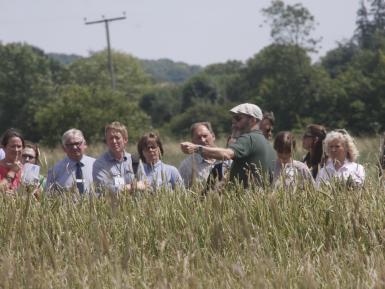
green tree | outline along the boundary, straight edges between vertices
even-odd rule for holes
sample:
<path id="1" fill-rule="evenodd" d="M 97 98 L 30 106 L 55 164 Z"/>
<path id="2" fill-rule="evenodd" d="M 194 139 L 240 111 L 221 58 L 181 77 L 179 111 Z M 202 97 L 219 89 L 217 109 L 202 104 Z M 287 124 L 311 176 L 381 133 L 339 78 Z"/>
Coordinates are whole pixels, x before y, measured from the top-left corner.
<path id="1" fill-rule="evenodd" d="M 226 105 L 221 105 L 213 104 L 207 101 L 200 101 L 190 107 L 183 113 L 177 115 L 167 124 L 163 127 L 163 131 L 167 132 L 171 132 L 174 136 L 183 137 L 189 136 L 190 131 L 189 130 L 193 122 L 207 121 L 211 122 L 213 128 L 215 132 L 218 136 L 223 135 L 229 135 L 231 132 L 231 117 L 229 111 L 230 103 Z"/>
<path id="2" fill-rule="evenodd" d="M 312 38 L 311 33 L 315 30 L 316 24 L 314 17 L 307 8 L 298 3 L 293 5 L 286 5 L 282 0 L 273 0 L 269 7 L 262 9 L 262 12 L 266 18 L 265 22 L 269 24 L 271 28 L 270 34 L 276 44 L 288 45 L 302 47 L 309 51 L 316 51 L 316 48 L 321 39 Z"/>
<path id="3" fill-rule="evenodd" d="M 116 82 L 116 90 L 123 93 L 129 101 L 138 101 L 140 97 L 150 84 L 150 77 L 144 72 L 140 63 L 137 59 L 130 55 L 122 52 L 112 51 L 112 59 L 114 67 Z M 108 68 L 107 50 L 94 53 L 89 58 L 82 58 L 77 60 L 70 65 L 69 68 L 71 74 L 70 83 L 89 86 L 106 89 L 111 87 L 111 80 Z"/>
<path id="4" fill-rule="evenodd" d="M 103 128 L 108 123 L 117 120 L 125 124 L 128 129 L 130 139 L 135 139 L 150 128 L 149 117 L 143 112 L 139 108 L 136 103 L 127 101 L 125 96 L 121 93 L 112 91 L 108 89 L 93 88 L 85 86 L 74 85 L 62 86 L 58 91 L 54 100 L 41 107 L 35 116 L 35 119 L 39 130 L 44 133 L 42 141 L 48 145 L 53 146 L 57 145 L 63 132 L 70 128 L 75 127 L 83 131 L 90 142 L 103 140 Z"/>
<path id="5" fill-rule="evenodd" d="M 182 90 L 181 111 L 183 112 L 185 111 L 194 104 L 194 102 L 200 101 L 209 102 L 213 105 L 219 97 L 217 88 L 213 82 L 204 74 L 199 74 L 201 75 L 196 76 L 191 79 L 183 86 Z"/>
<path id="6" fill-rule="evenodd" d="M 14 43 L 5 45 L 0 44 L 0 112 L 0 132 L 10 127 L 15 127 L 20 129 L 24 132 L 25 137 L 33 141 L 38 141 L 41 135 L 36 128 L 36 124 L 34 120 L 34 115 L 39 108 L 50 100 L 56 85 L 60 84 L 65 78 L 65 70 L 59 63 L 46 56 L 43 51 L 37 48 L 26 44 Z"/>
<path id="7" fill-rule="evenodd" d="M 151 118 L 152 126 L 156 127 L 160 127 L 165 123 L 170 121 L 173 116 L 177 114 L 180 110 L 180 102 L 179 95 L 180 91 L 179 87 L 171 85 L 158 85 L 148 92 L 143 95 L 139 103 L 140 108 L 148 114 Z"/>

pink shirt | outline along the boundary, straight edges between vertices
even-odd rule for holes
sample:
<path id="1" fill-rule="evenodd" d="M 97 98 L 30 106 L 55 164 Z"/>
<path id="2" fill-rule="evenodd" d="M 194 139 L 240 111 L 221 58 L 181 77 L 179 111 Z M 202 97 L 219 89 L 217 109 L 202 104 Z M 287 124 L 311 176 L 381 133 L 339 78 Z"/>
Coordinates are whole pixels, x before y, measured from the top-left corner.
<path id="1" fill-rule="evenodd" d="M 17 189 L 19 186 L 21 182 L 21 174 L 22 170 L 20 169 L 16 174 L 14 179 L 13 180 L 11 184 L 10 182 L 9 188 L 12 189 Z M 11 170 L 0 165 L 0 180 L 6 179 L 7 173 Z"/>

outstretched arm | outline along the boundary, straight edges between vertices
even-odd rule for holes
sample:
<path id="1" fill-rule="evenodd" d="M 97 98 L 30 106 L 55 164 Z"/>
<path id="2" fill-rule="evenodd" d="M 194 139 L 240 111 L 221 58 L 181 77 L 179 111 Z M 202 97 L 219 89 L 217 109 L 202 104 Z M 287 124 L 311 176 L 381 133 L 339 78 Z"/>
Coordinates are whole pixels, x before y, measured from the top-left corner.
<path id="1" fill-rule="evenodd" d="M 228 148 L 212 147 L 202 146 L 194 144 L 190 142 L 183 142 L 179 145 L 181 145 L 181 149 L 185 154 L 200 153 L 204 158 L 208 159 L 227 160 L 234 159 L 235 155 L 234 151 L 233 150 Z"/>

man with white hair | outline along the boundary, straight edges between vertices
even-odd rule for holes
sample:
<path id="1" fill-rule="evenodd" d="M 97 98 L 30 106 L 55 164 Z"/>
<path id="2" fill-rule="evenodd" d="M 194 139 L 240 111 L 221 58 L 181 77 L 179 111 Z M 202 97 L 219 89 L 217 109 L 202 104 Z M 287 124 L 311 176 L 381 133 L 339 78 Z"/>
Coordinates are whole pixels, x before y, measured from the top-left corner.
<path id="1" fill-rule="evenodd" d="M 266 177 L 271 181 L 276 158 L 276 154 L 271 144 L 265 138 L 259 129 L 259 124 L 263 117 L 261 109 L 256 105 L 248 103 L 244 103 L 234 107 L 230 111 L 232 114 L 232 128 L 233 132 L 237 132 L 239 135 L 234 143 L 230 144 L 228 148 L 211 147 L 203 146 L 188 142 L 181 143 L 181 148 L 183 152 L 187 154 L 198 153 L 207 158 L 211 158 L 219 160 L 233 160 L 230 172 L 230 181 L 242 183 L 244 187 L 249 187 L 251 180 L 262 186 Z"/>
<path id="2" fill-rule="evenodd" d="M 66 156 L 64 159 L 56 163 L 55 166 L 48 171 L 46 186 L 46 191 L 59 191 L 75 189 L 81 194 L 92 192 L 93 177 L 92 176 L 92 170 L 95 159 L 84 154 L 87 147 L 83 133 L 79 130 L 74 128 L 65 132 L 62 137 L 62 146 Z"/>

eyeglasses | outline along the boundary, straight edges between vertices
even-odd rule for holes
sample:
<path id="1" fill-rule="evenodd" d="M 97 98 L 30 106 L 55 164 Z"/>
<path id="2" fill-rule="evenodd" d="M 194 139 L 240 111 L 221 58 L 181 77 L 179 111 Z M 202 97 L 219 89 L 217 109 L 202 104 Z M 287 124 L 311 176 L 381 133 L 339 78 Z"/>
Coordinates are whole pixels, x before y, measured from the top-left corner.
<path id="1" fill-rule="evenodd" d="M 143 148 L 148 151 L 153 150 L 155 150 L 159 147 L 155 145 L 150 145 L 146 147 Z"/>
<path id="2" fill-rule="evenodd" d="M 79 147 L 83 144 L 83 141 L 79 141 L 81 142 L 66 143 L 65 146 L 68 148 L 73 148 L 74 146 Z"/>
<path id="3" fill-rule="evenodd" d="M 22 158 L 26 160 L 31 160 L 35 159 L 35 156 L 27 154 L 22 154 Z"/>

